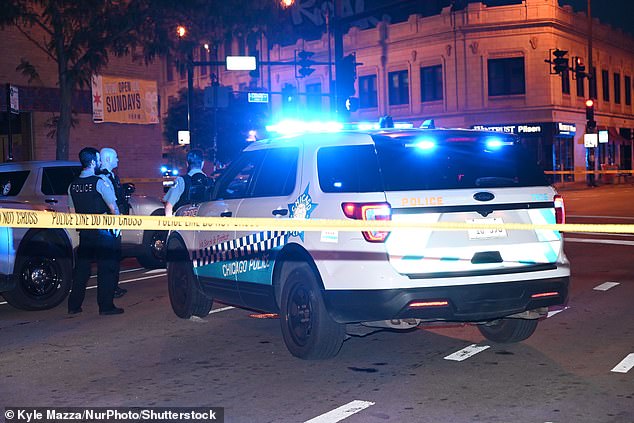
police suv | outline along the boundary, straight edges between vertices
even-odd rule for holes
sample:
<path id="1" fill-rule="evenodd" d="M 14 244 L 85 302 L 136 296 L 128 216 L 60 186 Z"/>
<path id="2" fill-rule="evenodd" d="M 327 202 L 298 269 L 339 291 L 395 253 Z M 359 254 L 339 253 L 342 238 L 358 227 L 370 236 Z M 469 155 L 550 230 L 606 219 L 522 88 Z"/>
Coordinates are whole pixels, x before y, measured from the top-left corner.
<path id="1" fill-rule="evenodd" d="M 210 201 L 179 209 L 178 215 L 248 218 L 386 220 L 406 224 L 414 222 L 430 224 L 426 229 L 395 229 L 390 232 L 306 231 L 171 231 L 167 241 L 169 294 L 172 307 L 178 317 L 207 316 L 214 300 L 246 308 L 279 313 L 284 341 L 291 354 L 306 360 L 336 356 L 346 336 L 346 323 L 409 329 L 423 321 L 474 322 L 485 338 L 497 342 L 518 342 L 530 337 L 549 307 L 566 303 L 570 272 L 559 231 L 548 229 L 512 230 L 502 224 L 551 224 L 564 222 L 564 203 L 515 136 L 482 131 L 438 129 L 379 129 L 300 134 L 256 142 L 245 149 L 217 182 Z M 439 228 L 437 224 L 457 224 L 453 231 Z M 466 229 L 464 224 L 484 224 L 481 229 Z"/>
<path id="2" fill-rule="evenodd" d="M 0 292 L 11 305 L 25 310 L 40 310 L 54 307 L 63 301 L 70 289 L 72 280 L 73 249 L 78 243 L 77 233 L 74 229 L 58 228 L 22 228 L 0 227 Z M 3 208 L 47 211 L 68 212 L 68 186 L 81 170 L 79 162 L 65 161 L 32 161 L 0 164 L 0 214 Z M 122 255 L 136 257 L 141 265 L 150 268 L 165 266 L 163 247 L 166 235 L 165 231 L 123 230 L 122 235 Z M 130 215 L 164 215 L 163 204 L 157 199 L 137 195 L 129 197 Z"/>

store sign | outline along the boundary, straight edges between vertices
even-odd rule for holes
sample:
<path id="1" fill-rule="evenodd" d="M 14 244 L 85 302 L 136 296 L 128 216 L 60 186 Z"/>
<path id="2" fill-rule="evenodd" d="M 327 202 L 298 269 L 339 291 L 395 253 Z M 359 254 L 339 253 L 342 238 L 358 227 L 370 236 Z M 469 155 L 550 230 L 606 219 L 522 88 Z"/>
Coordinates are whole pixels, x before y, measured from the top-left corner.
<path id="1" fill-rule="evenodd" d="M 9 109 L 10 113 L 17 114 L 19 114 L 19 98 L 18 87 L 12 85 L 8 85 L 9 97 Z"/>
<path id="2" fill-rule="evenodd" d="M 158 124 L 158 93 L 156 81 L 141 80 L 122 77 L 112 77 L 97 75 L 92 77 L 92 96 L 93 122 L 98 123 Z"/>
<path id="3" fill-rule="evenodd" d="M 576 124 L 564 123 L 559 122 L 558 124 L 557 122 L 557 127 L 559 134 L 564 135 L 572 135 L 576 134 Z"/>
<path id="4" fill-rule="evenodd" d="M 544 131 L 542 125 L 538 124 L 515 124 L 511 125 L 490 126 L 486 125 L 475 125 L 471 128 L 477 130 L 482 130 L 495 132 L 517 134 L 540 134 Z"/>

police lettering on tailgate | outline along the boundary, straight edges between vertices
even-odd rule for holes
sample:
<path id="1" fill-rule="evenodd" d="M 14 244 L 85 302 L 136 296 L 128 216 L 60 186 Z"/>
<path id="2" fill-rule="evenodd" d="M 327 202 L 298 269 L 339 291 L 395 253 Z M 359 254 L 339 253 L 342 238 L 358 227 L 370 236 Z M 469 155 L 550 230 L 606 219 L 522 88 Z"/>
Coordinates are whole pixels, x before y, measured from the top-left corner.
<path id="1" fill-rule="evenodd" d="M 402 197 L 401 202 L 401 206 L 413 206 L 411 207 L 420 206 L 436 206 L 443 205 L 443 196 L 431 196 L 429 197 Z"/>

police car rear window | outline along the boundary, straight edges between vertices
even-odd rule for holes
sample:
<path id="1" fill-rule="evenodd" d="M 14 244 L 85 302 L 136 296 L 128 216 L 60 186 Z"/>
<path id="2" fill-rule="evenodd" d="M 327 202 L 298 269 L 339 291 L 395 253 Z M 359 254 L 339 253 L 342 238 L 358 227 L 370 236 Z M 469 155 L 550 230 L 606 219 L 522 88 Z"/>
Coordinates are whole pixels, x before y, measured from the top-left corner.
<path id="1" fill-rule="evenodd" d="M 431 132 L 397 137 L 378 135 L 374 136 L 381 175 L 386 191 L 430 190 L 472 188 L 541 186 L 548 185 L 543 173 L 536 164 L 531 162 L 516 138 L 502 135 L 464 132 Z"/>
<path id="2" fill-rule="evenodd" d="M 330 193 L 339 192 L 343 193 L 356 192 L 374 192 L 383 191 L 377 163 L 375 150 L 373 145 L 351 145 L 345 146 L 326 147 L 319 149 L 317 156 L 318 175 L 320 187 L 323 192 Z"/>

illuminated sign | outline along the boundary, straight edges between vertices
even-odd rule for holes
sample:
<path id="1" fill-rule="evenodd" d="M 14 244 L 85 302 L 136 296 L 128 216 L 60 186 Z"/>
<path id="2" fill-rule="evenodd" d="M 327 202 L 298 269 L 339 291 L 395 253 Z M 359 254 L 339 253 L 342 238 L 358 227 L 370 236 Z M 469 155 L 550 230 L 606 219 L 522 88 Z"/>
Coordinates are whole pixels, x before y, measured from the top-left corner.
<path id="1" fill-rule="evenodd" d="M 599 130 L 598 133 L 598 142 L 601 143 L 608 143 L 608 131 L 606 130 Z"/>
<path id="2" fill-rule="evenodd" d="M 584 134 L 584 146 L 587 148 L 593 148 L 598 146 L 598 135 L 596 134 Z"/>
<path id="3" fill-rule="evenodd" d="M 256 70 L 256 56 L 226 56 L 226 66 L 227 70 Z"/>
<path id="4" fill-rule="evenodd" d="M 251 103 L 268 103 L 269 101 L 269 93 L 250 92 L 248 94 L 248 102 Z"/>
<path id="5" fill-rule="evenodd" d="M 559 122 L 558 124 L 557 122 L 557 127 L 559 134 L 566 135 L 571 135 L 576 133 L 576 126 L 575 124 L 563 123 Z"/>
<path id="6" fill-rule="evenodd" d="M 539 134 L 543 132 L 543 127 L 539 124 L 513 124 L 511 125 L 502 125 L 496 126 L 480 125 L 476 125 L 472 126 L 473 129 L 478 130 L 482 130 L 502 133 L 523 134 Z"/>

